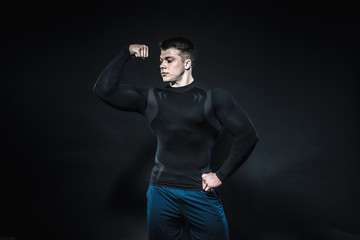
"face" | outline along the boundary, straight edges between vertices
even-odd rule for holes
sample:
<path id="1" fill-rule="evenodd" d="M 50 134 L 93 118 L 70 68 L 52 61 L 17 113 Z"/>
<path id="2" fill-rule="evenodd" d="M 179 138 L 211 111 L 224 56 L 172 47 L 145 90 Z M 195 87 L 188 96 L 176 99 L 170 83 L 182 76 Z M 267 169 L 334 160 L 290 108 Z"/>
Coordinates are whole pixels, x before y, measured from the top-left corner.
<path id="1" fill-rule="evenodd" d="M 172 82 L 180 80 L 183 76 L 186 69 L 185 66 L 185 62 L 183 62 L 179 54 L 180 54 L 180 50 L 174 48 L 170 48 L 165 51 L 161 51 L 160 58 L 160 69 L 162 77 L 164 82 Z"/>

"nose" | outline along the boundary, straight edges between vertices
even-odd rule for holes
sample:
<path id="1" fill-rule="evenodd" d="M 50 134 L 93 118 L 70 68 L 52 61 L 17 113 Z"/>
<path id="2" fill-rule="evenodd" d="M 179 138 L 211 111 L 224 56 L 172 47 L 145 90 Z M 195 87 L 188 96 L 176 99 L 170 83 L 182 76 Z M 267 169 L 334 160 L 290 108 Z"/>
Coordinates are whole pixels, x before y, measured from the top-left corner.
<path id="1" fill-rule="evenodd" d="M 164 63 L 164 61 L 162 61 L 160 65 L 160 69 L 165 69 L 166 67 Z"/>

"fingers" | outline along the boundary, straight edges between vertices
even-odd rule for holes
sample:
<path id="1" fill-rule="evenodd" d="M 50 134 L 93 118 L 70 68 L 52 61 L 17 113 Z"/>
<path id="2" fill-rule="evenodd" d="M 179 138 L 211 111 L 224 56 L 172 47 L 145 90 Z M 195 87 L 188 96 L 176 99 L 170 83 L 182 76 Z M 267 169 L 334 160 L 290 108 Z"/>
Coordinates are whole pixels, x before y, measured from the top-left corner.
<path id="1" fill-rule="evenodd" d="M 134 57 L 147 58 L 149 55 L 149 49 L 147 45 L 141 44 L 132 44 L 130 45 L 129 46 L 129 50 L 130 54 L 136 56 Z"/>
<path id="2" fill-rule="evenodd" d="M 203 190 L 206 192 L 211 192 L 212 190 L 212 189 L 209 185 L 205 184 L 203 186 Z"/>
<path id="3" fill-rule="evenodd" d="M 135 57 L 146 58 L 149 56 L 148 46 L 144 45 L 138 45 L 137 51 L 135 53 Z"/>
<path id="4" fill-rule="evenodd" d="M 203 174 L 202 177 L 202 187 L 204 191 L 208 192 L 212 190 L 209 185 L 207 181 L 207 174 Z"/>
<path id="5" fill-rule="evenodd" d="M 209 187 L 206 181 L 203 179 L 202 183 L 202 187 L 204 191 L 208 191 Z"/>
<path id="6" fill-rule="evenodd" d="M 148 51 L 148 46 L 144 45 L 143 54 L 144 58 L 147 58 L 149 54 Z"/>
<path id="7" fill-rule="evenodd" d="M 204 173 L 206 174 L 202 174 L 202 187 L 206 192 L 210 191 L 214 188 L 216 188 L 223 184 L 222 183 L 218 177 L 217 177 L 216 173 Z"/>
<path id="8" fill-rule="evenodd" d="M 203 181 L 202 187 L 204 191 L 208 192 L 211 188 Z"/>

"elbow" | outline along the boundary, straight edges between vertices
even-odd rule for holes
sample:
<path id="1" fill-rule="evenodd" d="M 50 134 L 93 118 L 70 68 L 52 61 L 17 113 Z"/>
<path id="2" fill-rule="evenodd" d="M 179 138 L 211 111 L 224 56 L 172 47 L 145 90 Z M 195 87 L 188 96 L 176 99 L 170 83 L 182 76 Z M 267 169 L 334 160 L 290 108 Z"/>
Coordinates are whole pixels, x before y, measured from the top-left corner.
<path id="1" fill-rule="evenodd" d="M 254 128 L 251 134 L 251 138 L 253 142 L 254 146 L 255 146 L 260 139 L 258 134 L 256 130 Z"/>
<path id="2" fill-rule="evenodd" d="M 107 82 L 105 81 L 106 82 L 103 81 L 107 79 L 103 77 L 104 73 L 101 73 L 94 85 L 93 88 L 93 92 L 99 96 L 104 96 L 108 92 L 108 88 L 107 88 L 105 83 Z"/>
<path id="3" fill-rule="evenodd" d="M 103 99 L 104 98 L 104 94 L 103 93 L 97 85 L 96 83 L 93 88 L 93 93 L 95 93 L 99 98 Z"/>
<path id="4" fill-rule="evenodd" d="M 260 139 L 259 136 L 256 131 L 253 135 L 254 135 L 253 138 L 256 144 Z"/>
<path id="5" fill-rule="evenodd" d="M 97 84 L 95 83 L 92 89 L 93 91 L 93 93 L 97 94 L 98 89 L 97 88 Z"/>
<path id="6" fill-rule="evenodd" d="M 246 138 L 246 141 L 254 147 L 256 145 L 260 138 L 259 137 L 259 136 L 254 128 L 248 128 L 247 130 L 242 132 L 242 133 L 244 137 L 245 140 Z"/>
<path id="7" fill-rule="evenodd" d="M 254 127 L 252 126 L 247 126 L 245 127 L 239 128 L 233 135 L 236 137 L 246 140 L 248 142 L 252 142 L 256 144 L 259 140 L 260 139 L 258 134 Z"/>
<path id="8" fill-rule="evenodd" d="M 259 140 L 260 139 L 258 133 L 253 125 L 252 124 L 246 128 L 245 132 L 246 132 L 248 137 L 250 141 L 254 142 L 255 145 Z"/>
<path id="9" fill-rule="evenodd" d="M 256 146 L 258 141 L 259 141 L 259 136 L 255 133 L 256 134 L 251 134 L 248 138 L 249 143 L 251 143 L 252 147 L 255 147 Z"/>
<path id="10" fill-rule="evenodd" d="M 101 95 L 101 92 L 99 87 L 97 83 L 95 83 L 92 90 L 93 90 L 93 94 L 94 93 L 97 95 Z"/>
<path id="11" fill-rule="evenodd" d="M 93 93 L 94 93 L 99 97 L 103 99 L 104 99 L 109 95 L 109 91 L 105 88 L 101 86 L 102 85 L 98 83 L 100 82 L 96 82 L 94 86 L 93 87 Z"/>

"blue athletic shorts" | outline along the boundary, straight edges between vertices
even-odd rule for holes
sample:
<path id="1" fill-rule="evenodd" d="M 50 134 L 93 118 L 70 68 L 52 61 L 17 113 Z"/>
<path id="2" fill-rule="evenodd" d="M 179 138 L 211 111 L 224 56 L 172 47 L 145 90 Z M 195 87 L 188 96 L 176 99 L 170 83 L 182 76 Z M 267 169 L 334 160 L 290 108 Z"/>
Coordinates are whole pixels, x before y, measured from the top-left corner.
<path id="1" fill-rule="evenodd" d="M 206 239 L 207 240 L 229 240 L 229 234 L 228 225 L 219 193 L 214 189 L 210 192 L 200 191 L 191 191 L 150 185 L 147 194 L 147 212 L 148 232 L 149 240 L 181 240 L 184 232 L 185 222 L 188 222 L 189 229 L 192 240 Z"/>

